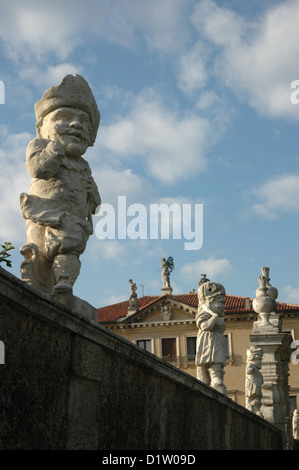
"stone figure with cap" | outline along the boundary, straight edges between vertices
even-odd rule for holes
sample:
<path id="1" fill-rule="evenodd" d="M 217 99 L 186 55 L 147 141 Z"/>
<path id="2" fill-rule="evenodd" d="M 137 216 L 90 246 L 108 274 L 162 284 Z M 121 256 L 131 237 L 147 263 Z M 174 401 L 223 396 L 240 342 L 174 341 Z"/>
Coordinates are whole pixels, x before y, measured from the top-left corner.
<path id="1" fill-rule="evenodd" d="M 197 378 L 203 382 L 209 385 L 222 393 L 226 393 L 226 388 L 223 381 L 224 373 L 224 368 L 226 364 L 226 343 L 224 335 L 225 325 L 223 318 L 224 314 L 225 298 L 225 289 L 221 284 L 209 281 L 199 283 L 198 294 L 198 311 L 195 319 L 198 330 L 195 363 L 197 367 Z"/>
<path id="2" fill-rule="evenodd" d="M 84 251 L 89 237 L 93 233 L 92 217 L 101 202 L 97 186 L 93 178 L 89 164 L 83 157 L 88 147 L 94 145 L 100 121 L 100 114 L 93 94 L 86 80 L 79 75 L 66 75 L 59 84 L 46 90 L 41 99 L 35 105 L 37 137 L 28 144 L 26 155 L 26 167 L 32 178 L 29 194 L 22 193 L 20 197 L 21 212 L 26 221 L 27 243 L 20 248 L 25 258 L 21 266 L 22 279 L 45 292 L 71 292 L 81 267 L 80 256 Z"/>
<path id="3" fill-rule="evenodd" d="M 261 408 L 263 395 L 262 394 L 263 377 L 260 370 L 262 366 L 262 359 L 263 353 L 262 349 L 255 346 L 251 346 L 247 351 L 246 355 L 247 359 L 246 367 L 245 372 L 245 404 L 246 408 L 253 412 L 262 417 Z"/>

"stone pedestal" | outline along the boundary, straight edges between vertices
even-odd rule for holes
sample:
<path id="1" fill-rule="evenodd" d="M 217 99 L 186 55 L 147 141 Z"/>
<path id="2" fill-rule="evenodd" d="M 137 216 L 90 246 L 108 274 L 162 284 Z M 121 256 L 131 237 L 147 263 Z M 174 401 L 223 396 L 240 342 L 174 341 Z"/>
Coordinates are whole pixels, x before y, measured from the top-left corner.
<path id="1" fill-rule="evenodd" d="M 290 405 L 288 393 L 289 389 L 288 381 L 292 339 L 290 334 L 282 332 L 281 316 L 276 313 L 276 304 L 277 290 L 270 285 L 268 276 L 263 275 L 258 277 L 260 285 L 256 292 L 256 298 L 253 302 L 253 308 L 258 314 L 258 319 L 253 325 L 253 333 L 250 337 L 250 345 L 254 347 L 259 348 L 263 351 L 262 364 L 260 371 L 263 376 L 261 413 L 265 419 L 279 427 L 284 434 L 284 441 L 285 448 L 291 448 L 291 442 L 292 428 L 290 418 Z M 267 275 L 270 268 L 262 268 L 262 272 L 267 269 Z"/>
<path id="2" fill-rule="evenodd" d="M 165 287 L 161 289 L 163 295 L 172 295 L 173 290 L 172 287 Z"/>
<path id="3" fill-rule="evenodd" d="M 136 313 L 137 311 L 137 307 L 131 306 L 130 307 L 129 305 L 128 310 L 126 317 L 130 316 Z"/>
<path id="4" fill-rule="evenodd" d="M 261 373 L 263 377 L 262 394 L 262 403 L 261 412 L 265 419 L 277 426 L 289 436 L 290 432 L 290 407 L 288 394 L 289 388 L 288 382 L 289 372 L 289 363 L 291 351 L 290 346 L 292 339 L 290 334 L 286 333 L 269 333 L 257 333 L 250 335 L 250 345 L 261 348 L 263 353 Z"/>

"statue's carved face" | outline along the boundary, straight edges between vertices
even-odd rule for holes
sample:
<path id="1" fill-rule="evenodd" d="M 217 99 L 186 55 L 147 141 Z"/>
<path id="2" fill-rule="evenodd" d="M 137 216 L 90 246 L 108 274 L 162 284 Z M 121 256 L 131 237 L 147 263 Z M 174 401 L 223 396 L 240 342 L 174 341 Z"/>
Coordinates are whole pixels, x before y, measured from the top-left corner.
<path id="1" fill-rule="evenodd" d="M 209 304 L 210 308 L 221 317 L 224 315 L 225 302 L 225 298 L 224 295 L 220 294 L 216 296 L 209 302 Z"/>
<path id="2" fill-rule="evenodd" d="M 79 109 L 65 107 L 61 107 L 51 112 L 44 117 L 39 132 L 40 137 L 53 141 L 60 142 L 64 147 L 66 155 L 73 157 L 78 157 L 86 153 L 87 147 L 91 145 L 90 120 L 87 113 Z"/>

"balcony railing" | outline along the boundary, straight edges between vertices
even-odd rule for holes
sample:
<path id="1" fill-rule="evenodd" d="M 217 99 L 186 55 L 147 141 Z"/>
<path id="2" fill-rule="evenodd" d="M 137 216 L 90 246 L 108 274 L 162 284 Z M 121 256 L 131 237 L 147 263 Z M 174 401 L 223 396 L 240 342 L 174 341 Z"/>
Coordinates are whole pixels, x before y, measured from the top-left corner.
<path id="1" fill-rule="evenodd" d="M 163 359 L 168 362 L 177 362 L 178 358 L 176 355 L 174 355 L 176 356 L 172 355 L 168 354 L 170 355 L 162 356 L 162 360 Z"/>

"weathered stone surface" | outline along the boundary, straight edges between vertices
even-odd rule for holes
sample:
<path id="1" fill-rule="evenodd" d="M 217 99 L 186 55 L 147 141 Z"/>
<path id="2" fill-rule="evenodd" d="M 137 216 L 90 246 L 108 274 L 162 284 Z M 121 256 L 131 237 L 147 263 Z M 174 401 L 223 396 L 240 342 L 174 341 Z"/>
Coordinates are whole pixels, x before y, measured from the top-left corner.
<path id="1" fill-rule="evenodd" d="M 253 333 L 250 337 L 250 341 L 251 347 L 258 348 L 263 352 L 262 362 L 260 370 L 263 378 L 262 393 L 262 401 L 261 412 L 265 419 L 279 427 L 284 432 L 284 445 L 287 449 L 292 447 L 290 407 L 288 378 L 289 376 L 289 365 L 291 354 L 291 334 L 283 332 L 281 328 L 281 320 L 275 311 L 278 291 L 269 284 L 269 268 L 262 268 L 263 276 L 258 277 L 260 286 L 256 291 L 256 298 L 253 302 L 253 308 L 258 314 L 258 319 L 253 325 Z"/>
<path id="2" fill-rule="evenodd" d="M 47 293 L 54 292 L 58 294 L 72 292 L 72 288 L 79 274 L 81 265 L 80 256 L 84 251 L 89 237 L 93 232 L 92 217 L 101 202 L 99 193 L 88 163 L 83 157 L 88 147 L 94 144 L 100 120 L 100 114 L 91 90 L 85 79 L 78 75 L 68 75 L 56 86 L 49 88 L 35 105 L 37 137 L 28 144 L 26 155 L 26 167 L 32 178 L 29 194 L 22 193 L 20 199 L 21 212 L 26 221 L 27 243 L 21 247 L 21 252 L 25 258 L 21 266 L 22 279 L 31 285 Z"/>
<path id="3" fill-rule="evenodd" d="M 222 318 L 224 316 L 225 294 L 225 289 L 221 284 L 208 281 L 199 284 L 198 293 L 198 312 L 196 316 L 196 324 L 198 328 L 197 346 L 195 362 L 197 367 L 197 378 L 222 393 L 226 393 L 226 388 L 223 381 L 224 373 L 224 368 L 226 364 L 226 345 L 224 336 L 225 324 Z"/>
<path id="4" fill-rule="evenodd" d="M 234 402 L 222 394 L 106 329 L 92 320 L 86 318 L 51 297 L 31 287 L 0 268 L 0 338 L 5 344 L 6 357 L 5 364 L 0 366 L 0 449 L 44 449 L 158 450 L 245 449 L 282 449 L 282 433 L 274 426 Z"/>
<path id="5" fill-rule="evenodd" d="M 170 257 L 166 260 L 165 258 L 161 258 L 161 263 L 162 273 L 161 273 L 163 285 L 162 291 L 163 295 L 171 295 L 173 290 L 171 286 L 170 279 L 170 275 L 174 267 L 173 259 L 174 258 Z"/>
<path id="6" fill-rule="evenodd" d="M 247 350 L 247 361 L 245 373 L 246 373 L 245 384 L 245 397 L 246 399 L 245 404 L 246 408 L 262 417 L 261 409 L 262 399 L 262 391 L 263 377 L 260 371 L 262 364 L 262 360 L 263 352 L 261 348 L 256 348 L 252 346 Z"/>

